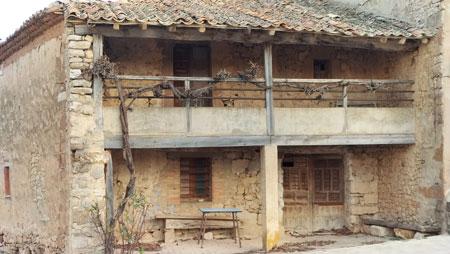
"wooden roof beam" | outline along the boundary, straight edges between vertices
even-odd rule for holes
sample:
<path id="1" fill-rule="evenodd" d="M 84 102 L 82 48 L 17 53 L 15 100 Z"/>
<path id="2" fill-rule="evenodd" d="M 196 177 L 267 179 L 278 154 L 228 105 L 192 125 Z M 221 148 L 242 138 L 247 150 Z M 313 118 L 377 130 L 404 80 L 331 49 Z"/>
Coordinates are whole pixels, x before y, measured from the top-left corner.
<path id="1" fill-rule="evenodd" d="M 136 26 L 121 26 L 119 30 L 111 29 L 111 26 L 96 25 L 94 32 L 102 34 L 106 37 L 135 38 L 144 38 L 191 41 L 225 41 L 260 44 L 270 42 L 273 44 L 294 44 L 355 48 L 372 50 L 395 51 L 411 51 L 416 49 L 422 44 L 421 40 L 415 40 L 403 38 L 401 39 L 397 38 L 392 40 L 381 37 L 365 38 L 367 37 L 349 37 L 334 35 L 312 33 L 290 32 L 284 32 L 278 31 L 272 37 L 267 30 L 251 30 L 250 35 L 247 29 L 205 29 L 194 28 L 182 28 L 174 26 L 164 27 L 150 27 L 145 31 Z"/>

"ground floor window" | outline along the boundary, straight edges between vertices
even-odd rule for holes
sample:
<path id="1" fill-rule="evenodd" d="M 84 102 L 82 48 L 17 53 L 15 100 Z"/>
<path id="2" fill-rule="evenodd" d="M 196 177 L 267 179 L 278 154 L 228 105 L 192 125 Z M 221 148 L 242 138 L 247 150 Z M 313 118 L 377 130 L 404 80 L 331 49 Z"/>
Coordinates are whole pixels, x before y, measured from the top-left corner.
<path id="1" fill-rule="evenodd" d="M 211 192 L 211 183 L 212 185 L 211 176 L 211 158 L 180 158 L 180 197 L 182 201 L 195 201 L 202 200 L 207 201 L 211 200 L 212 195 Z"/>
<path id="2" fill-rule="evenodd" d="M 5 166 L 3 169 L 4 179 L 4 193 L 5 197 L 10 197 L 11 193 L 10 180 L 10 170 L 9 166 Z"/>

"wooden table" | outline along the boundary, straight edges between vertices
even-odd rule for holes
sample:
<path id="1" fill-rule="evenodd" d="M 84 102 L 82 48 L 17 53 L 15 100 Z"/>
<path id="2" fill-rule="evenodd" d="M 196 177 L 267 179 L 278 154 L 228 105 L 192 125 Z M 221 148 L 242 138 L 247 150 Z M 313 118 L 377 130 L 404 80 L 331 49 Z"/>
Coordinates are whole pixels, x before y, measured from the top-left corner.
<path id="1" fill-rule="evenodd" d="M 199 208 L 200 212 L 202 213 L 202 217 L 199 235 L 198 239 L 198 243 L 199 245 L 201 239 L 201 248 L 203 248 L 204 235 L 206 230 L 206 226 L 207 216 L 208 214 L 217 213 L 228 213 L 232 215 L 233 228 L 233 232 L 235 243 L 239 242 L 239 247 L 243 247 L 241 245 L 241 240 L 239 230 L 239 222 L 237 214 L 243 211 L 237 208 Z"/>

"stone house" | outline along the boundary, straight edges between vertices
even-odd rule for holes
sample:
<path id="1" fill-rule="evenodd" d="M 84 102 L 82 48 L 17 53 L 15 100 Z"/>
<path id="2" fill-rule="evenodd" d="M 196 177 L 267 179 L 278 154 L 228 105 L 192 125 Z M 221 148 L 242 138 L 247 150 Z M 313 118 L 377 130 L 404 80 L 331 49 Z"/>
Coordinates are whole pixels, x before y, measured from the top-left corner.
<path id="1" fill-rule="evenodd" d="M 257 0 L 185 1 L 161 0 L 131 1 L 125 2 L 75 1 L 57 2 L 32 17 L 0 46 L 0 175 L 0 241 L 14 249 L 38 249 L 51 253 L 94 253 L 102 250 L 87 211 L 92 204 L 99 203 L 106 212 L 121 198 L 128 180 L 127 168 L 121 152 L 123 146 L 117 83 L 128 93 L 135 93 L 132 110 L 128 111 L 130 141 L 136 167 L 137 187 L 152 203 L 144 241 L 166 241 L 192 237 L 197 227 L 167 227 L 169 217 L 198 216 L 200 207 L 235 207 L 240 209 L 241 236 L 248 238 L 262 237 L 265 249 L 271 249 L 287 231 L 306 233 L 347 228 L 354 232 L 370 232 L 370 225 L 432 233 L 447 232 L 447 192 L 449 188 L 450 144 L 449 122 L 450 30 L 448 0 L 363 1 L 353 0 L 320 1 L 304 0 L 269 1 Z M 102 78 L 89 72 L 104 56 L 116 64 L 118 73 L 112 78 Z M 218 237 L 226 237 L 231 232 L 219 228 L 211 232 Z"/>

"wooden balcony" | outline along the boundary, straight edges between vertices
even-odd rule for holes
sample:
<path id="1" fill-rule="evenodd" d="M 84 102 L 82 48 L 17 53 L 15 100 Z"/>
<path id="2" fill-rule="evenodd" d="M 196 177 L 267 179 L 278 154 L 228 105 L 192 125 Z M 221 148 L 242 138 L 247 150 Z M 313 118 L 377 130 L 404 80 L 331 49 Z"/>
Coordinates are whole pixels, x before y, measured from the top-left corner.
<path id="1" fill-rule="evenodd" d="M 133 148 L 223 147 L 242 146 L 259 146 L 272 143 L 282 146 L 349 145 L 415 144 L 415 111 L 413 105 L 413 81 L 396 80 L 286 79 L 273 79 L 273 86 L 265 86 L 265 79 L 244 80 L 236 78 L 217 81 L 215 78 L 179 77 L 119 76 L 117 82 L 125 81 L 165 82 L 182 81 L 185 85 L 181 91 L 178 99 L 184 101 L 184 107 L 175 107 L 162 103 L 148 106 L 136 105 L 128 112 L 130 143 Z M 114 91 L 115 87 L 110 83 L 105 86 L 109 91 L 103 100 L 111 102 L 103 107 L 103 124 L 106 148 L 122 148 L 121 129 L 118 106 L 113 106 L 117 96 Z M 156 96 L 152 89 L 156 84 L 147 85 L 146 92 L 133 95 L 132 100 L 173 101 L 175 97 L 173 91 L 166 91 Z M 213 90 L 212 95 L 194 97 L 186 96 L 192 93 L 191 82 L 203 82 Z M 206 98 L 212 101 L 212 107 L 194 107 L 192 101 Z M 127 85 L 123 87 L 129 93 L 142 90 L 142 86 Z M 239 101 L 254 101 L 254 103 L 227 105 L 221 103 L 228 100 Z M 223 85 L 228 83 L 239 83 L 239 87 Z"/>

